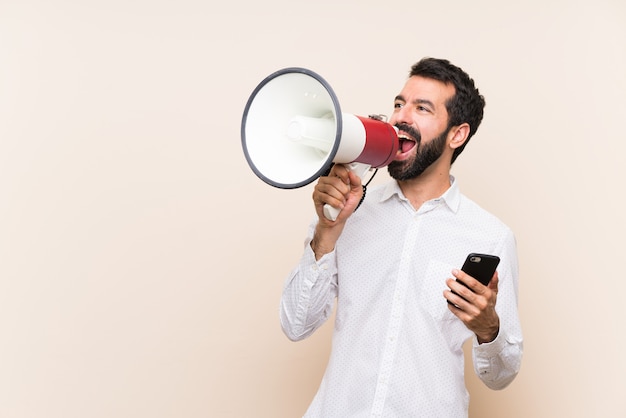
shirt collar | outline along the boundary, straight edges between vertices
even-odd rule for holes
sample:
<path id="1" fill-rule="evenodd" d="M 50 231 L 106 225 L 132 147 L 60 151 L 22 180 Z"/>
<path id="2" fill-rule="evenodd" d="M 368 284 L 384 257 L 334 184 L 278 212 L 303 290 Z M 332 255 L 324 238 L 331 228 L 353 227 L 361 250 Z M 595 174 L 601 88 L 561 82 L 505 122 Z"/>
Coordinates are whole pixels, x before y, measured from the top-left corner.
<path id="1" fill-rule="evenodd" d="M 453 212 L 457 213 L 460 203 L 460 192 L 458 184 L 454 176 L 450 175 L 450 180 L 451 186 L 438 198 L 431 200 L 436 201 L 443 201 Z M 382 202 L 387 200 L 396 194 L 401 200 L 407 200 L 403 194 L 396 180 L 392 180 L 386 184 L 382 193 L 380 201 Z"/>

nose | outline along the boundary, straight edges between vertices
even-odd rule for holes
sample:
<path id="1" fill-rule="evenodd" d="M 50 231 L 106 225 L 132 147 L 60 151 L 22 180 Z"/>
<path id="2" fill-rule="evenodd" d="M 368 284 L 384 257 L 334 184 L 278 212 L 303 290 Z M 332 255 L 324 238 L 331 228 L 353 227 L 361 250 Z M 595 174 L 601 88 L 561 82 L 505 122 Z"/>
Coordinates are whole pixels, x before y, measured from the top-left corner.
<path id="1" fill-rule="evenodd" d="M 410 125 L 411 123 L 410 112 L 409 108 L 405 105 L 396 106 L 392 115 L 389 121 L 392 125 L 399 124 L 406 124 Z"/>

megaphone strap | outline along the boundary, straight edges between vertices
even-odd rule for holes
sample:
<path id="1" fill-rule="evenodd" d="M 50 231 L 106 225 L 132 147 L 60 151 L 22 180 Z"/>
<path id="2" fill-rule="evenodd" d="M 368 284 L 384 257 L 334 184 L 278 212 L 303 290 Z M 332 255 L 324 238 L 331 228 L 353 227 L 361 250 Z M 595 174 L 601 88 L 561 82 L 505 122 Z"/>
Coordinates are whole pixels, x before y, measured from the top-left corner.
<path id="1" fill-rule="evenodd" d="M 363 190 L 363 194 L 357 206 L 354 211 L 356 212 L 356 210 L 360 207 L 363 202 L 365 198 L 367 188 L 366 185 L 362 185 Z"/>
<path id="2" fill-rule="evenodd" d="M 371 177 L 369 179 L 366 184 L 362 185 L 363 190 L 363 194 L 356 208 L 355 207 L 355 211 L 360 207 L 364 200 L 366 195 L 367 187 L 370 183 L 378 171 L 378 168 L 376 168 L 373 173 Z"/>

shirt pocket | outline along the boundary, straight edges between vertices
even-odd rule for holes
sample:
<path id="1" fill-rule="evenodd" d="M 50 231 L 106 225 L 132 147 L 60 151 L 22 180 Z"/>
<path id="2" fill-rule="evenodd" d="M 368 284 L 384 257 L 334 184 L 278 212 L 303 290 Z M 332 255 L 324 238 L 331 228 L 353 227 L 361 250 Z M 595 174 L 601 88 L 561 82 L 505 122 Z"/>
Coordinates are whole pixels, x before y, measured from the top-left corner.
<path id="1" fill-rule="evenodd" d="M 456 318 L 448 308 L 448 304 L 443 295 L 444 290 L 448 288 L 446 284 L 446 279 L 452 277 L 451 271 L 454 267 L 448 264 L 432 259 L 429 263 L 422 281 L 419 287 L 419 293 L 418 300 L 421 307 L 431 316 L 436 320 L 445 322 L 453 320 Z"/>

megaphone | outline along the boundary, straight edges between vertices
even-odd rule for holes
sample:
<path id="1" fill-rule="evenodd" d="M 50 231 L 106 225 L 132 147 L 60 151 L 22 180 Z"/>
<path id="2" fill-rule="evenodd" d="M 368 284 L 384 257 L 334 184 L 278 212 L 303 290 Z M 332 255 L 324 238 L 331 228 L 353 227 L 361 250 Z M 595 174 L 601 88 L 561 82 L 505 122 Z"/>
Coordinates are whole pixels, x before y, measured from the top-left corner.
<path id="1" fill-rule="evenodd" d="M 384 167 L 393 161 L 399 148 L 397 129 L 379 118 L 365 117 L 342 113 L 336 96 L 329 84 L 318 74 L 308 69 L 297 67 L 290 67 L 275 72 L 265 78 L 254 90 L 245 107 L 241 128 L 242 147 L 249 166 L 260 179 L 274 187 L 289 189 L 305 186 L 328 172 L 333 163 L 344 164 L 361 178 L 371 169 Z M 328 219 L 335 220 L 340 210 L 326 205 L 323 212 Z"/>

